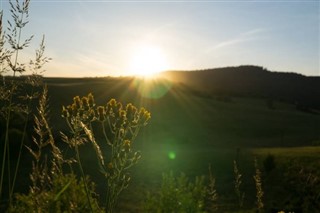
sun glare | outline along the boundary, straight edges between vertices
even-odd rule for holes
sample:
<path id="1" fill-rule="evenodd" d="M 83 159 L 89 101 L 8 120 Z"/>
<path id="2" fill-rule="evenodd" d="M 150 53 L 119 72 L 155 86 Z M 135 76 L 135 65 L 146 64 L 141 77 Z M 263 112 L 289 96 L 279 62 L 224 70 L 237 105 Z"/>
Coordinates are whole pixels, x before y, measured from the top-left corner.
<path id="1" fill-rule="evenodd" d="M 129 71 L 131 75 L 139 76 L 149 78 L 153 78 L 158 73 L 162 71 L 164 71 L 168 69 L 168 63 L 165 56 L 162 51 L 158 48 L 153 46 L 140 46 L 134 50 L 131 62 L 129 66 Z"/>

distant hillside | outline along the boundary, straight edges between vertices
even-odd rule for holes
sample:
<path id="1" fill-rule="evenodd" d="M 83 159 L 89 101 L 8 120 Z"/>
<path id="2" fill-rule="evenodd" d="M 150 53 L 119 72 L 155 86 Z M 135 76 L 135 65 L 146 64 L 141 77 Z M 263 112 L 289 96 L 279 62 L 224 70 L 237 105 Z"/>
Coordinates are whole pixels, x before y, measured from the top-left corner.
<path id="1" fill-rule="evenodd" d="M 170 71 L 162 73 L 162 76 L 185 85 L 191 89 L 202 93 L 206 95 L 219 95 L 226 96 L 230 95 L 237 96 L 264 98 L 292 103 L 302 109 L 320 109 L 320 77 L 307 77 L 300 74 L 279 72 L 272 72 L 258 66 L 240 66 L 238 67 L 231 67 L 212 69 L 197 71 Z"/>
<path id="2" fill-rule="evenodd" d="M 319 144 L 320 112 L 311 108 L 311 106 L 319 107 L 320 94 L 319 78 L 311 78 L 295 74 L 281 73 L 274 73 L 255 67 L 241 67 L 189 72 L 166 72 L 167 77 L 171 76 L 178 82 L 171 82 L 159 79 L 152 81 L 146 81 L 129 77 L 119 78 L 108 77 L 104 78 L 43 78 L 48 87 L 49 106 L 50 110 L 49 119 L 53 131 L 58 140 L 60 140 L 60 131 L 68 132 L 67 124 L 61 116 L 61 108 L 72 103 L 73 97 L 86 95 L 90 92 L 94 94 L 96 103 L 100 105 L 105 104 L 113 97 L 125 104 L 130 102 L 139 107 L 144 107 L 150 111 L 152 115 L 150 123 L 141 136 L 139 144 L 145 146 L 160 144 L 171 149 L 178 147 L 193 146 L 199 148 L 198 145 L 218 147 L 244 147 L 301 146 Z M 32 142 L 33 130 L 33 116 L 29 116 L 28 135 L 29 142 Z M 17 115 L 12 129 L 18 129 L 23 128 L 22 119 Z M 0 116 L 0 139 L 4 137 L 5 122 Z M 299 101 L 304 104 L 311 103 L 302 110 L 297 110 L 297 105 L 290 104 Z M 31 88 L 26 87 L 22 92 L 30 91 Z M 292 103 L 285 103 L 279 99 L 285 100 Z M 24 77 L 16 79 L 22 81 Z M 305 112 L 315 112 L 315 114 Z"/>

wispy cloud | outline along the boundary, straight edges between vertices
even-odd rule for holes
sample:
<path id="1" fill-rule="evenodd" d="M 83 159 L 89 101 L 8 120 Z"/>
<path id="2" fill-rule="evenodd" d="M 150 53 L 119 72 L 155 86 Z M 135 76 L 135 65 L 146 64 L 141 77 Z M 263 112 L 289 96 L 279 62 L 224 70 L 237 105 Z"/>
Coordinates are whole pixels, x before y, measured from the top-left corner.
<path id="1" fill-rule="evenodd" d="M 235 45 L 241 43 L 259 39 L 263 38 L 260 36 L 268 30 L 265 28 L 255 28 L 257 29 L 252 29 L 252 30 L 241 33 L 235 38 L 234 38 L 228 40 L 222 41 L 210 48 L 210 51 L 218 49 L 224 47 Z"/>
<path id="2" fill-rule="evenodd" d="M 257 29 L 253 29 L 249 31 L 243 33 L 240 35 L 247 36 L 253 36 L 258 35 L 264 33 L 268 31 L 267 28 L 255 28 Z"/>

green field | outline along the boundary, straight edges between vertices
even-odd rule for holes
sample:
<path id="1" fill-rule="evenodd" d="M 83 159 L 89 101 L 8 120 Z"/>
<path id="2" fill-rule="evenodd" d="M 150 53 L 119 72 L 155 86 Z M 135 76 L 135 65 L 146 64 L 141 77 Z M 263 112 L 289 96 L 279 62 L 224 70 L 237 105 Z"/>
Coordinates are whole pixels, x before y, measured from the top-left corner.
<path id="1" fill-rule="evenodd" d="M 259 166 L 262 172 L 265 208 L 269 211 L 282 210 L 301 212 L 301 209 L 314 209 L 319 210 L 320 196 L 317 191 L 320 185 L 319 180 L 309 183 L 310 178 L 319 177 L 320 157 L 320 148 L 312 145 L 319 144 L 320 134 L 320 115 L 298 111 L 293 104 L 275 100 L 273 110 L 269 108 L 265 99 L 259 98 L 232 96 L 224 96 L 197 92 L 181 84 L 174 84 L 166 81 L 146 82 L 130 78 L 100 78 L 78 79 L 46 78 L 49 91 L 50 121 L 56 139 L 60 141 L 59 131 L 67 132 L 66 124 L 61 116 L 62 105 L 68 105 L 72 102 L 72 98 L 77 95 L 84 96 L 90 92 L 94 94 L 97 104 L 105 104 L 110 98 L 115 98 L 125 104 L 131 102 L 137 106 L 143 106 L 151 112 L 151 120 L 134 143 L 135 149 L 140 150 L 142 154 L 141 162 L 131 169 L 132 181 L 128 189 L 122 193 L 117 212 L 141 212 L 142 204 L 146 197 L 147 192 L 156 193 L 161 186 L 161 174 L 172 171 L 177 175 L 183 172 L 192 179 L 196 176 L 208 175 L 208 166 L 211 165 L 216 182 L 216 186 L 219 197 L 219 212 L 237 212 L 236 197 L 234 190 L 233 161 L 237 160 L 240 171 L 243 175 L 243 189 L 245 193 L 244 210 L 254 209 L 255 203 L 255 188 L 253 178 L 254 172 L 254 157 L 258 159 Z M 102 202 L 105 198 L 105 188 L 103 176 L 97 170 L 98 166 L 91 146 L 80 147 L 85 172 L 97 183 L 97 191 Z M 25 149 L 23 159 L 24 163 L 18 183 L 19 188 L 24 192 L 28 187 L 28 173 L 31 167 L 30 156 Z M 275 168 L 268 172 L 264 171 L 264 161 L 269 154 L 274 156 Z M 63 143 L 58 142 L 65 154 L 69 155 L 69 150 Z"/>
<path id="2" fill-rule="evenodd" d="M 147 191 L 156 191 L 161 185 L 161 176 L 163 172 L 173 171 L 178 176 L 182 171 L 190 177 L 208 174 L 208 167 L 210 163 L 217 182 L 217 189 L 220 194 L 221 211 L 232 211 L 235 198 L 233 194 L 233 160 L 238 160 L 239 166 L 243 173 L 246 196 L 245 204 L 246 208 L 251 208 L 255 198 L 255 191 L 253 179 L 254 170 L 253 163 L 254 155 L 258 158 L 259 164 L 263 171 L 263 161 L 268 153 L 275 156 L 277 168 L 270 174 L 265 174 L 266 202 L 267 207 L 284 208 L 290 209 L 290 205 L 298 205 L 298 200 L 293 204 L 287 200 L 293 196 L 300 197 L 295 191 L 286 192 L 287 188 L 286 182 L 295 168 L 291 168 L 292 162 L 311 172 L 320 167 L 319 147 L 310 146 L 319 140 L 320 130 L 320 115 L 298 111 L 293 104 L 278 101 L 274 103 L 274 109 L 268 109 L 265 99 L 257 99 L 246 97 L 222 97 L 213 95 L 209 96 L 197 93 L 179 84 L 170 84 L 166 82 L 157 82 L 153 85 L 137 87 L 134 79 L 94 79 L 84 82 L 80 79 L 75 83 L 65 82 L 49 84 L 50 97 L 51 103 L 67 104 L 71 102 L 71 97 L 77 95 L 84 95 L 91 91 L 97 98 L 97 102 L 102 103 L 113 97 L 125 103 L 132 102 L 136 105 L 145 107 L 152 112 L 152 119 L 136 141 L 136 148 L 142 151 L 142 161 L 132 170 L 133 176 L 133 181 L 128 191 L 124 193 L 119 206 L 125 212 L 131 212 L 136 208 L 138 213 Z M 94 163 L 88 155 L 89 164 L 88 168 L 89 172 Z M 138 90 L 145 89 L 142 96 Z M 62 97 L 59 89 L 65 91 Z M 98 189 L 103 195 L 103 189 Z"/>
<path id="3" fill-rule="evenodd" d="M 78 95 L 83 96 L 92 91 L 98 104 L 106 103 L 109 99 L 114 98 L 124 103 L 131 102 L 138 106 L 143 106 L 151 112 L 152 116 L 149 126 L 145 129 L 141 143 L 156 144 L 162 143 L 179 144 L 201 144 L 201 146 L 228 147 L 262 147 L 301 146 L 310 145 L 315 141 L 319 140 L 320 114 L 312 114 L 298 111 L 293 104 L 275 101 L 273 110 L 268 108 L 265 99 L 255 99 L 247 97 L 220 97 L 213 94 L 209 96 L 197 93 L 182 85 L 169 83 L 165 81 L 158 81 L 147 85 L 130 78 L 119 79 L 115 78 L 97 79 L 47 79 L 49 91 L 52 121 L 56 124 L 54 129 L 60 129 L 63 121 L 59 116 L 61 112 L 61 106 L 70 104 L 74 96 Z"/>

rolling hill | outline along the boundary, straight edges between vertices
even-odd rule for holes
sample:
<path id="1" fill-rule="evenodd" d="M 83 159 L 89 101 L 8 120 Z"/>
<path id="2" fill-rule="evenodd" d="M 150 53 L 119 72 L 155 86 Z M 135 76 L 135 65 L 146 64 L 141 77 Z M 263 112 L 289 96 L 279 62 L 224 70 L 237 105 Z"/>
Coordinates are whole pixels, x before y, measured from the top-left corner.
<path id="1" fill-rule="evenodd" d="M 320 77 L 309 77 L 294 73 L 276 72 L 272 72 L 258 66 L 240 66 L 238 67 L 231 67 L 194 71 L 170 71 L 162 73 L 162 76 L 169 79 L 186 85 L 195 90 L 208 95 L 235 96 L 263 98 L 280 101 L 283 101 L 294 104 L 299 108 L 306 111 L 308 108 L 320 109 Z"/>

